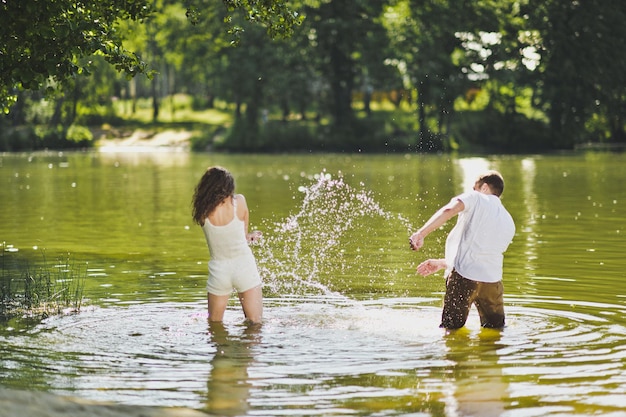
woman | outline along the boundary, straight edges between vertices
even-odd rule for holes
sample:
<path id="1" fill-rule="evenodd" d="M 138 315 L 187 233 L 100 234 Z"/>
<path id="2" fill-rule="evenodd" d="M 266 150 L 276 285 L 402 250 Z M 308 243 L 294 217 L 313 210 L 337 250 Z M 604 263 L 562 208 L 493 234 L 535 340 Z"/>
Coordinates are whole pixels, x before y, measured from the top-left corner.
<path id="1" fill-rule="evenodd" d="M 262 290 L 260 276 L 249 243 L 259 239 L 262 234 L 258 231 L 248 233 L 249 213 L 245 198 L 240 194 L 234 194 L 235 184 L 233 176 L 226 169 L 219 167 L 209 167 L 196 187 L 193 199 L 193 220 L 203 228 L 210 254 L 210 260 L 208 265 L 209 275 L 207 281 L 207 290 L 209 321 L 221 323 L 232 289 L 237 290 L 243 311 L 247 320 L 253 323 L 260 323 L 262 319 Z"/>

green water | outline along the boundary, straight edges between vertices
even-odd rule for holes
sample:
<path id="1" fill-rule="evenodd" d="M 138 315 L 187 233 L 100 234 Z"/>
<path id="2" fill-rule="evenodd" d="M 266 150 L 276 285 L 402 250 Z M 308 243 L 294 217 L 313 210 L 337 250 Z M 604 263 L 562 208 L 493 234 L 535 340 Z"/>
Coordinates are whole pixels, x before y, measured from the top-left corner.
<path id="1" fill-rule="evenodd" d="M 471 157 L 407 155 L 234 155 L 174 152 L 95 153 L 0 155 L 0 240 L 17 249 L 19 257 L 34 258 L 68 253 L 87 270 L 86 307 L 77 315 L 54 317 L 35 327 L 8 327 L 1 332 L 0 383 L 5 386 L 34 389 L 125 403 L 191 407 L 219 415 L 332 415 L 501 416 L 624 415 L 626 383 L 624 338 L 626 334 L 626 289 L 623 235 L 626 231 L 626 155 L 609 153 Z M 503 199 L 517 225 L 517 234 L 505 257 L 505 297 L 508 327 L 502 332 L 481 330 L 473 313 L 466 329 L 449 335 L 437 328 L 444 283 L 440 276 L 422 278 L 413 272 L 420 260 L 441 255 L 448 226 L 428 237 L 424 251 L 416 253 L 408 249 L 408 236 L 454 195 L 470 188 L 476 175 L 486 168 L 500 170 L 507 181 Z M 265 284 L 266 324 L 252 335 L 241 324 L 241 312 L 233 301 L 223 329 L 207 328 L 204 287 L 208 253 L 201 230 L 190 221 L 190 199 L 197 180 L 208 165 L 224 165 L 236 175 L 237 191 L 247 196 L 252 228 L 264 231 L 264 243 L 254 248 Z"/>

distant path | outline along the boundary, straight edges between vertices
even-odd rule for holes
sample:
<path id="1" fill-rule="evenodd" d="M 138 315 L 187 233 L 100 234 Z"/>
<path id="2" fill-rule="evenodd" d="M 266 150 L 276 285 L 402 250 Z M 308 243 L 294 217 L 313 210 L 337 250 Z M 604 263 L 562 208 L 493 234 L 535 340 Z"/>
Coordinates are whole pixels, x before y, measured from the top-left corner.
<path id="1" fill-rule="evenodd" d="M 168 130 L 157 132 L 153 132 L 141 130 L 136 130 L 128 137 L 112 139 L 99 139 L 97 143 L 97 149 L 103 152 L 132 151 L 146 151 L 165 148 L 167 149 L 188 150 L 190 146 L 189 141 L 192 135 L 191 131 Z"/>

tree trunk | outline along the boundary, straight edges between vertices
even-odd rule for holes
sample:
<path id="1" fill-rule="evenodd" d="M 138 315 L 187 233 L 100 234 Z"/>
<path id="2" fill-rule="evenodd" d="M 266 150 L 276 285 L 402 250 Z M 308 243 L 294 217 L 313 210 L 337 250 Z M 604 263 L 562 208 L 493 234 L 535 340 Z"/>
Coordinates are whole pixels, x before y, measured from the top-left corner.
<path id="1" fill-rule="evenodd" d="M 153 115 L 153 122 L 157 122 L 158 121 L 159 109 L 159 101 L 157 85 L 158 80 L 158 76 L 156 76 L 152 79 L 151 84 L 152 103 Z"/>
<path id="2" fill-rule="evenodd" d="M 331 48 L 330 54 L 331 64 L 331 78 L 330 82 L 333 94 L 333 117 L 337 128 L 341 128 L 349 126 L 353 119 L 353 113 L 351 105 L 351 99 L 353 84 L 352 64 L 349 57 L 342 53 L 338 45 L 334 44 Z"/>
<path id="3" fill-rule="evenodd" d="M 418 147 L 423 148 L 426 141 L 427 136 L 426 115 L 424 98 L 425 94 L 421 89 L 417 91 L 418 113 L 419 134 L 418 141 Z"/>

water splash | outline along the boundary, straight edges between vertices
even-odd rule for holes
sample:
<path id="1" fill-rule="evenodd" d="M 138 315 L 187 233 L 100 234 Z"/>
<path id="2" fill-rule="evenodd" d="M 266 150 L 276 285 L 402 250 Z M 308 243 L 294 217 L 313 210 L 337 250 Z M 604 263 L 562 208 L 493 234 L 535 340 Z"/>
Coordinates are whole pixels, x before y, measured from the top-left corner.
<path id="1" fill-rule="evenodd" d="M 388 212 L 376 201 L 371 192 L 361 183 L 355 188 L 347 184 L 341 175 L 334 179 L 327 171 L 312 176 L 312 184 L 298 188 L 304 197 L 298 212 L 281 221 L 266 226 L 262 243 L 255 249 L 259 268 L 267 290 L 283 295 L 332 296 L 344 298 L 340 293 L 331 289 L 330 282 L 338 277 L 353 274 L 362 276 L 371 274 L 380 276 L 380 271 L 368 272 L 365 268 L 372 268 L 371 262 L 364 262 L 371 257 L 367 247 L 368 240 L 377 237 L 373 221 L 386 228 L 391 227 L 403 228 L 402 235 L 413 229 L 408 221 L 400 215 Z M 384 251 L 380 247 L 377 252 Z"/>

